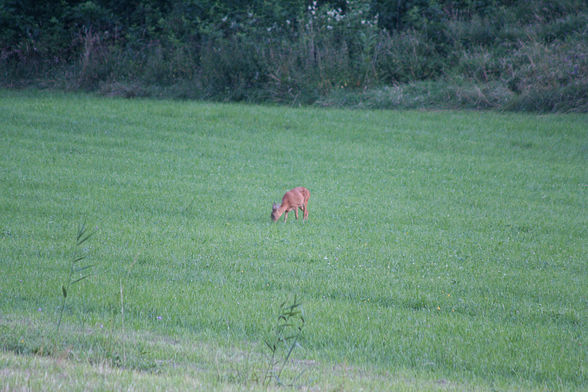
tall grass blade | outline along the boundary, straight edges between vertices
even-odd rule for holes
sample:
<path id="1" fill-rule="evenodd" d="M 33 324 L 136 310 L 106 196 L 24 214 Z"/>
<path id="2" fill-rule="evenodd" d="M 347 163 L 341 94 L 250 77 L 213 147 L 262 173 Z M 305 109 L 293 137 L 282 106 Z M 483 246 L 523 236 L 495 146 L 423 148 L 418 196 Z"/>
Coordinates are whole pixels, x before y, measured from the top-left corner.
<path id="1" fill-rule="evenodd" d="M 56 327 L 56 333 L 59 333 L 60 328 L 68 296 L 68 291 L 71 286 L 83 280 L 87 279 L 90 275 L 85 275 L 75 278 L 74 277 L 74 273 L 76 274 L 88 270 L 94 266 L 94 264 L 78 267 L 75 266 L 88 256 L 82 253 L 82 255 L 76 256 L 72 258 L 67 278 L 65 282 L 61 287 L 62 295 L 62 303 L 60 309 L 58 321 Z M 76 247 L 80 246 L 94 235 L 95 231 L 86 235 L 86 226 L 84 221 L 78 228 L 76 239 Z"/>
<path id="2" fill-rule="evenodd" d="M 77 283 L 89 277 L 89 275 L 88 275 L 81 277 L 71 282 L 70 285 L 76 284 Z"/>

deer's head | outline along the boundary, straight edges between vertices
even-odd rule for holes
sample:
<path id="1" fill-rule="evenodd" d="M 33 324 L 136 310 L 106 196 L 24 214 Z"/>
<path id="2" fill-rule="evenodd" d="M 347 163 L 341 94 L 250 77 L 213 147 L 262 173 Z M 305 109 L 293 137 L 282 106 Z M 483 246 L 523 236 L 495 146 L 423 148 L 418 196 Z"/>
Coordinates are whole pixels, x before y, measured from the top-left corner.
<path id="1" fill-rule="evenodd" d="M 272 208 L 271 218 L 274 222 L 278 220 L 279 219 L 279 215 L 278 210 L 280 207 L 281 206 L 274 202 Z"/>

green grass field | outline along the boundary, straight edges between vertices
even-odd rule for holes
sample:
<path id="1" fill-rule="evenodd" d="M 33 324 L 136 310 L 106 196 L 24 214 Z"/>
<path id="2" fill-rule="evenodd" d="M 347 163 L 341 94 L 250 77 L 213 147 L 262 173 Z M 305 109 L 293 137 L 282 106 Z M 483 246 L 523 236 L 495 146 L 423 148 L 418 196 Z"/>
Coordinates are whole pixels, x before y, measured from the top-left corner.
<path id="1" fill-rule="evenodd" d="M 306 324 L 282 379 L 284 383 L 314 390 L 576 390 L 588 389 L 588 268 L 587 259 L 588 115 L 542 115 L 475 112 L 355 111 L 170 101 L 107 99 L 87 95 L 0 90 L 0 389 L 256 390 L 266 388 L 263 377 L 268 362 L 264 339 L 275 322 L 280 303 L 301 300 Z M 311 192 L 308 223 L 289 215 L 288 222 L 270 223 L 271 205 L 293 186 L 306 186 Z M 83 254 L 92 276 L 70 287 L 60 330 L 56 329 L 63 298 L 61 291 L 73 258 Z M 75 245 L 76 230 L 84 221 L 96 234 L 79 247 Z M 267 388 L 281 389 L 274 380 Z"/>

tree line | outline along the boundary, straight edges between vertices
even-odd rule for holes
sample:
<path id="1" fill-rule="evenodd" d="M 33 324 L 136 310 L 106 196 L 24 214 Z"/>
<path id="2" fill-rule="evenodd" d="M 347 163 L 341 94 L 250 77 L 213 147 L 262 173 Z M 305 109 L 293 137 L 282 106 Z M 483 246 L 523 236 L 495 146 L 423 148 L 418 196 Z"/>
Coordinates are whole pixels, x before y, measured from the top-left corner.
<path id="1" fill-rule="evenodd" d="M 221 100 L 377 107 L 463 107 L 545 111 L 588 111 L 588 6 L 584 0 L 547 1 L 543 0 L 345 0 L 331 1 L 285 0 L 0 0 L 0 85 L 11 87 L 31 86 L 89 90 L 107 94 L 129 96 L 156 96 Z"/>

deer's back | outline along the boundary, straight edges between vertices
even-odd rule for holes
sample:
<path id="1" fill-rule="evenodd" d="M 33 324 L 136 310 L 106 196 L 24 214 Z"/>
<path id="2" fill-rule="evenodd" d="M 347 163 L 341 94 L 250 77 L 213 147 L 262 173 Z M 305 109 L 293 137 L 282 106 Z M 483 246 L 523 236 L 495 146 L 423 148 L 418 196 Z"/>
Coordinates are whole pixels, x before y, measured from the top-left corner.
<path id="1" fill-rule="evenodd" d="M 310 196 L 310 192 L 306 188 L 302 187 L 298 187 L 286 192 L 282 200 L 282 204 L 284 205 L 297 206 L 301 206 L 305 204 L 308 200 Z"/>

